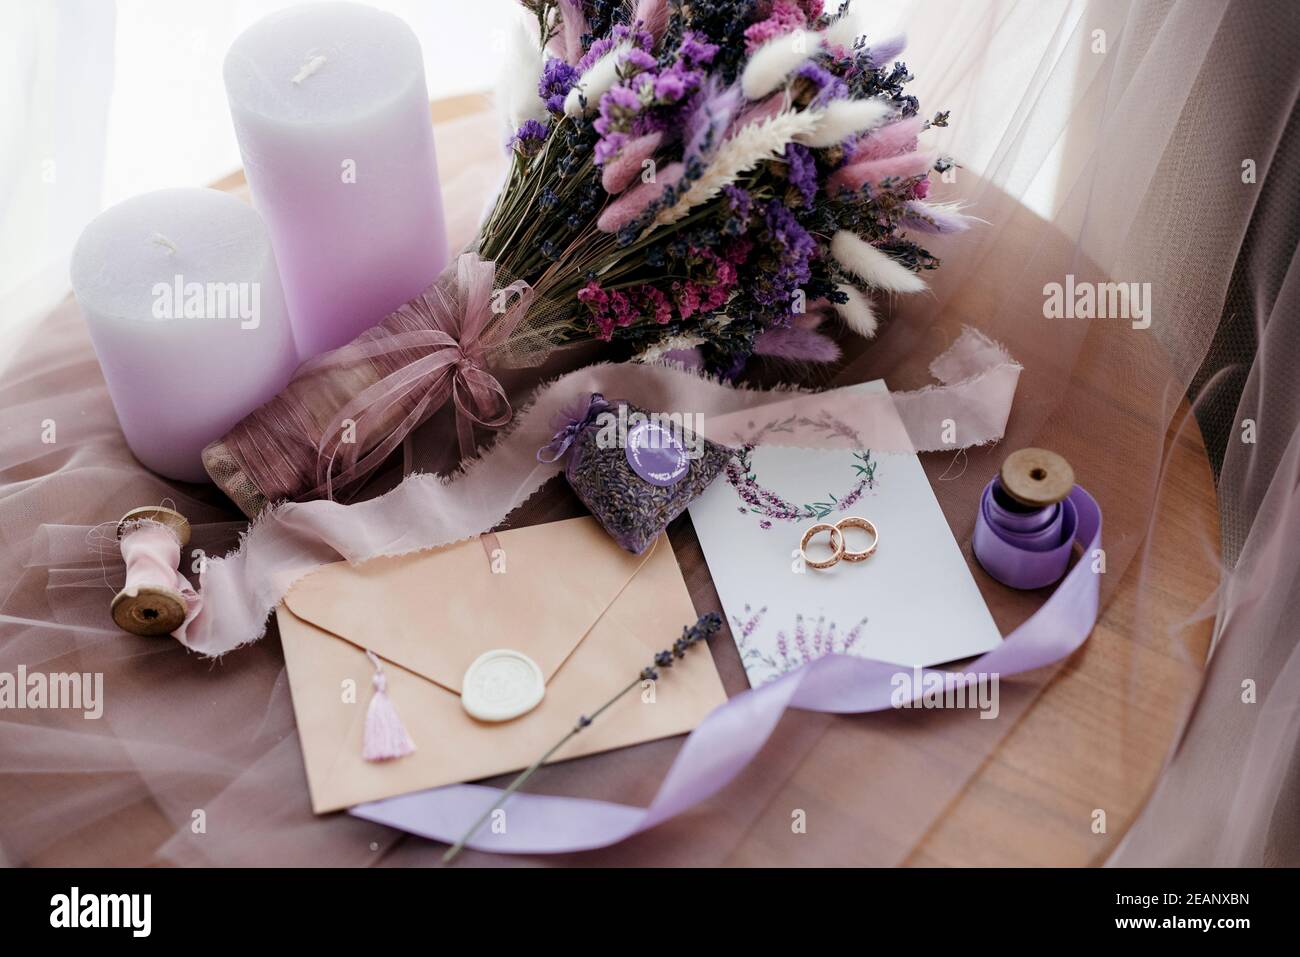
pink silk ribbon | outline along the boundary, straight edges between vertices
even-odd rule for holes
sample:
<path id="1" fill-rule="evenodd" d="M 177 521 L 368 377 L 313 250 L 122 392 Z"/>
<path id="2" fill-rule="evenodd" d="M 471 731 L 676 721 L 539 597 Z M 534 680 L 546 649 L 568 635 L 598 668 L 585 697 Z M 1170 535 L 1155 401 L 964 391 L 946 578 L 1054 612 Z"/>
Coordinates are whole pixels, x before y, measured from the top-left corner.
<path id="1" fill-rule="evenodd" d="M 1083 554 L 1042 607 L 1007 637 L 1001 645 L 954 672 L 906 667 L 877 660 L 834 654 L 821 657 L 769 683 L 734 696 L 711 712 L 687 738 L 648 807 L 639 807 L 588 799 L 516 793 L 503 805 L 509 824 L 499 834 L 483 827 L 466 846 L 496 853 L 565 853 L 609 846 L 666 821 L 723 790 L 762 749 L 787 707 L 841 715 L 885 711 L 923 700 L 929 675 L 945 687 L 970 687 L 993 676 L 1017 675 L 1062 660 L 1084 644 L 1097 619 L 1101 576 L 1093 569 L 1092 554 L 1101 546 L 1102 511 L 1089 493 L 1077 486 L 1067 500 L 1078 517 L 1071 544 L 1083 545 Z M 448 786 L 355 806 L 349 814 L 445 843 L 456 842 L 503 793 L 497 788 L 469 784 Z M 910 693 L 900 694 L 899 675 L 907 675 Z"/>
<path id="2" fill-rule="evenodd" d="M 250 526 L 237 551 L 205 561 L 200 576 L 200 602 L 173 636 L 186 647 L 208 656 L 220 656 L 263 636 L 270 613 L 294 583 L 324 564 L 406 554 L 475 537 L 499 523 L 561 469 L 558 463 L 538 463 L 536 452 L 553 439 L 557 423 L 577 397 L 596 392 L 615 395 L 642 408 L 702 414 L 701 433 L 714 441 L 733 446 L 748 442 L 815 448 L 870 448 L 878 452 L 948 451 L 998 441 L 1004 433 L 1021 368 L 998 344 L 968 328 L 930 366 L 939 384 L 903 393 L 848 388 L 819 393 L 768 392 L 731 387 L 674 367 L 637 364 L 588 366 L 535 389 L 528 404 L 484 454 L 453 480 L 416 472 L 382 497 L 347 505 L 326 499 L 279 504 L 264 511 Z M 944 422 L 956 423 L 955 440 L 949 444 Z"/>
<path id="3" fill-rule="evenodd" d="M 449 288 L 435 285 L 408 306 L 420 312 L 428 328 L 398 333 L 381 338 L 357 341 L 309 361 L 299 371 L 299 375 L 333 367 L 354 365 L 358 360 L 397 356 L 407 360 L 347 402 L 324 428 L 317 449 L 317 487 L 313 494 L 332 500 L 335 485 L 344 487 L 373 472 L 414 429 L 450 399 L 454 405 L 459 446 L 465 459 L 475 454 L 474 425 L 496 430 L 510 423 L 513 413 L 504 388 L 486 368 L 487 356 L 509 339 L 535 297 L 532 288 L 522 279 L 494 292 L 495 264 L 469 252 L 458 257 L 454 280 Z M 366 445 L 362 437 L 392 409 L 410 404 L 402 420 L 360 459 L 357 452 Z"/>

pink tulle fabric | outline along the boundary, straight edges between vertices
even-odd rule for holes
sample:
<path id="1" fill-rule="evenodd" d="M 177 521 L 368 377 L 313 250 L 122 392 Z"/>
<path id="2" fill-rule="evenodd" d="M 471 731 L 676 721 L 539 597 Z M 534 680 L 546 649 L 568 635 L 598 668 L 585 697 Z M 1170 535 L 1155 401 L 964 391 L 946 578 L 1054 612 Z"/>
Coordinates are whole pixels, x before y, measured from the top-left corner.
<path id="1" fill-rule="evenodd" d="M 1300 182 L 1293 109 L 1300 78 L 1300 15 L 1288 7 L 1223 0 L 1091 3 L 989 1 L 981 4 L 919 3 L 881 35 L 906 27 L 918 94 L 929 109 L 951 109 L 953 125 L 924 135 L 958 162 L 955 183 L 934 180 L 930 202 L 962 201 L 985 225 L 928 244 L 945 259 L 927 295 L 894 300 L 873 343 L 841 337 L 842 359 L 824 378 L 835 385 L 881 377 L 900 392 L 931 383 L 928 363 L 972 324 L 1024 365 L 1001 444 L 922 458 L 957 540 L 968 545 L 980 489 L 1009 449 L 1032 444 L 1060 450 L 1104 507 L 1108 537 L 1102 604 L 1124 622 L 1123 634 L 1098 631 L 1079 655 L 1105 655 L 1108 676 L 1061 725 L 1089 725 L 1087 755 L 1115 781 L 1145 780 L 1149 741 L 1168 742 L 1166 769 L 1146 799 L 1109 808 L 1110 837 L 1088 834 L 1086 805 L 1077 841 L 1037 842 L 1029 820 L 1005 846 L 954 822 L 953 809 L 1050 684 L 1070 683 L 1071 662 L 1004 683 L 999 721 L 944 711 L 848 717 L 788 712 L 759 756 L 722 792 L 687 815 L 612 847 L 546 862 L 590 864 L 889 864 L 950 861 L 1152 864 L 1300 864 L 1299 657 L 1294 621 L 1300 614 L 1300 400 L 1296 243 Z M 139 467 L 123 443 L 81 319 L 70 303 L 50 314 L 0 379 L 0 541 L 0 670 L 103 673 L 106 703 L 99 721 L 70 710 L 0 710 L 0 856 L 12 864 L 435 864 L 443 847 L 346 815 L 311 815 L 282 656 L 273 635 L 212 662 L 168 639 L 137 638 L 113 628 L 107 608 L 124 569 L 87 547 L 88 535 L 133 507 L 171 500 L 195 527 L 181 570 L 196 581 L 205 558 L 234 550 L 247 525 L 211 487 L 170 484 Z M 666 740 L 548 767 L 534 790 L 645 805 L 681 742 Z M 1121 319 L 1046 319 L 1043 287 L 1074 279 L 1151 283 L 1155 313 L 1145 330 Z M 408 468 L 446 472 L 459 456 L 450 412 L 414 432 L 407 460 L 374 477 L 361 498 L 388 491 Z M 445 181 L 453 243 L 470 238 L 492 178 L 476 163 L 472 183 Z M 688 520 L 669 529 L 699 612 L 719 609 Z M 579 506 L 559 484 L 544 484 L 507 521 L 530 524 L 578 514 Z M 456 169 L 447 147 L 493 155 L 497 140 L 491 118 L 439 133 L 442 169 Z M 1008 632 L 1040 603 L 976 576 L 999 627 Z M 989 813 L 1012 814 L 1049 768 L 1010 768 Z M 723 635 L 711 652 L 730 694 L 746 686 L 739 656 Z M 1189 486 L 1214 482 L 1218 499 L 1197 512 Z M 537 860 L 467 852 L 462 863 L 529 864 Z M 502 384 L 518 405 L 535 385 L 522 375 Z M 803 808 L 815 826 L 792 838 L 790 809 Z M 58 422 L 58 442 L 41 443 L 43 420 Z M 276 575 L 275 555 L 249 577 Z M 467 515 L 490 505 L 467 492 Z"/>

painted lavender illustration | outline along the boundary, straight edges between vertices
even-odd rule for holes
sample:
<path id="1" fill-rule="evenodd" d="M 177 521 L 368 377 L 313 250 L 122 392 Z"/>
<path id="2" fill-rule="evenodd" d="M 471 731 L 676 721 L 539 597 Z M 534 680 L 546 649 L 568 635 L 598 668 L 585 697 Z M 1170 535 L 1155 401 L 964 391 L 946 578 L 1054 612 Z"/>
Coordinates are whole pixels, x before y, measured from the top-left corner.
<path id="1" fill-rule="evenodd" d="M 864 617 L 847 630 L 842 631 L 838 623 L 821 615 L 813 619 L 797 613 L 789 633 L 784 629 L 777 630 L 772 642 L 760 640 L 759 629 L 768 611 L 766 605 L 755 611 L 746 603 L 743 616 L 731 616 L 733 635 L 752 685 L 756 686 L 767 683 L 810 662 L 832 653 L 849 654 L 857 646 L 869 618 Z M 771 651 L 760 646 L 770 646 Z"/>

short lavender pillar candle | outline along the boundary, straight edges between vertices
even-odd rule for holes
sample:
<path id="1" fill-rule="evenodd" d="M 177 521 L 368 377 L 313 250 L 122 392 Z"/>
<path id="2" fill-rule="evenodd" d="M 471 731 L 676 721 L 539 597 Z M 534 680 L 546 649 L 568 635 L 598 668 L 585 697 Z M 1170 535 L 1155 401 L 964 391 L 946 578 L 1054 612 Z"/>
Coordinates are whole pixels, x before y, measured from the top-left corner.
<path id="1" fill-rule="evenodd" d="M 254 203 L 270 228 L 298 344 L 305 358 L 346 343 L 426 288 L 447 263 L 447 248 L 421 49 L 413 31 L 398 17 L 353 3 L 312 3 L 281 10 L 256 23 L 235 40 L 225 59 L 224 76 L 230 107 Z"/>
<path id="2" fill-rule="evenodd" d="M 70 261 L 73 290 L 87 323 L 126 441 L 143 465 L 167 477 L 190 482 L 209 481 L 201 460 L 202 447 L 224 434 L 245 415 L 281 391 L 297 366 L 298 359 L 269 236 L 259 216 L 248 204 L 217 190 L 191 188 L 163 190 L 136 196 L 104 211 L 84 229 Z"/>

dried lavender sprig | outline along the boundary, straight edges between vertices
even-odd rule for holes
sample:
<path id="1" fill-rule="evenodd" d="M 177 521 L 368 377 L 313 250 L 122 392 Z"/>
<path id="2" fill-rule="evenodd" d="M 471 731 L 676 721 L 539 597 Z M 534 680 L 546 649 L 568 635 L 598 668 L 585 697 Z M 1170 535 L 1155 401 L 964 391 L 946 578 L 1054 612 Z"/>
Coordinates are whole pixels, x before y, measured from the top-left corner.
<path id="1" fill-rule="evenodd" d="M 630 691 L 645 681 L 657 681 L 660 676 L 659 669 L 673 666 L 674 659 L 683 658 L 689 649 L 700 642 L 707 642 L 721 627 L 721 617 L 715 613 L 707 613 L 699 618 L 694 625 L 683 629 L 682 636 L 674 642 L 672 648 L 656 653 L 651 665 L 643 669 L 632 682 L 619 691 L 589 716 L 583 714 L 571 730 L 531 765 L 517 776 L 498 798 L 477 820 L 454 845 L 447 850 L 442 859 L 444 863 L 452 861 L 495 811 L 514 793 L 545 763 L 571 739 L 591 724 L 604 712 Z"/>

